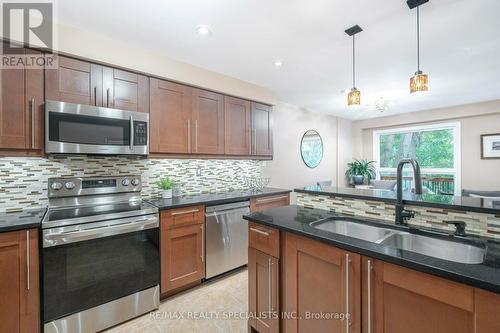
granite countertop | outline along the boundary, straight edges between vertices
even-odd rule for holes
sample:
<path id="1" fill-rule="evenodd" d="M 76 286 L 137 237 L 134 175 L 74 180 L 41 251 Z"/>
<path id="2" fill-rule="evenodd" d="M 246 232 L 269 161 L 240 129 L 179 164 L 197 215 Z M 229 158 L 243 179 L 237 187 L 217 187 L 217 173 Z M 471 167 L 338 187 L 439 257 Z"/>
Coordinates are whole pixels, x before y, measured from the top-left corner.
<path id="1" fill-rule="evenodd" d="M 46 210 L 45 208 L 41 209 L 32 209 L 19 212 L 5 213 L 0 213 L 0 232 L 4 232 L 20 230 L 34 228 L 38 228 L 45 214 Z"/>
<path id="2" fill-rule="evenodd" d="M 229 203 L 244 200 L 248 200 L 251 198 L 283 194 L 287 194 L 291 192 L 291 190 L 272 188 L 265 188 L 260 191 L 238 190 L 220 193 L 209 193 L 194 195 L 187 195 L 170 199 L 155 198 L 145 200 L 156 206 L 161 210 L 168 209 L 177 208 L 200 204 L 209 205 L 215 205 Z"/>
<path id="3" fill-rule="evenodd" d="M 363 255 L 445 278 L 494 292 L 500 293 L 500 242 L 476 237 L 467 237 L 468 241 L 487 247 L 486 258 L 482 264 L 462 264 L 444 260 L 386 246 L 321 230 L 311 227 L 308 223 L 329 217 L 341 216 L 327 211 L 293 205 L 271 209 L 263 212 L 256 212 L 246 216 L 244 218 L 251 221 L 318 240 L 349 251 Z M 354 218 L 384 227 L 401 228 L 394 225 L 382 223 L 361 217 Z M 424 232 L 403 227 L 407 231 L 414 233 L 422 233 Z M 443 235 L 439 237 L 452 237 Z"/>
<path id="4" fill-rule="evenodd" d="M 404 192 L 403 197 L 404 203 L 410 205 L 429 207 L 434 207 L 483 213 L 500 214 L 500 201 L 496 200 L 468 197 L 444 195 L 432 194 L 426 194 L 418 195 L 408 192 Z M 306 193 L 318 195 L 324 195 L 336 197 L 341 197 L 385 202 L 392 203 L 396 203 L 396 192 L 390 190 L 362 189 L 335 187 L 325 187 L 317 186 L 308 186 L 293 190 L 298 193 Z"/>

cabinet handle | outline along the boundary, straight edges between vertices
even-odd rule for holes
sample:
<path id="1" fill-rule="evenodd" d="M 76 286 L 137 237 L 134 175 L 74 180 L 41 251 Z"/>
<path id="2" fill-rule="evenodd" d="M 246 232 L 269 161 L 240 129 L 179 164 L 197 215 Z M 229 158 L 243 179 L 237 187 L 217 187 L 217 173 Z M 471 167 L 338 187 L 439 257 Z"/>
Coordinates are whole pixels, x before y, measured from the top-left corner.
<path id="1" fill-rule="evenodd" d="M 269 236 L 269 233 L 264 231 L 262 231 L 258 229 L 251 227 L 248 229 L 253 232 L 261 234 L 267 236 Z"/>
<path id="2" fill-rule="evenodd" d="M 30 102 L 31 112 L 31 148 L 34 149 L 35 147 L 35 129 L 36 125 L 35 116 L 35 100 L 33 97 Z"/>
<path id="3" fill-rule="evenodd" d="M 372 331 L 372 326 L 371 319 L 372 315 L 371 304 L 372 302 L 371 297 L 372 299 L 371 290 L 371 280 L 372 268 L 372 264 L 371 260 L 368 260 L 367 263 L 367 292 L 367 333 L 371 333 Z"/>
<path id="4" fill-rule="evenodd" d="M 269 314 L 273 313 L 272 312 L 272 262 L 271 258 L 268 258 L 268 270 L 269 274 L 268 275 L 269 291 L 268 296 L 269 300 Z"/>
<path id="5" fill-rule="evenodd" d="M 187 132 L 188 138 L 188 151 L 190 154 L 191 150 L 191 121 L 189 118 L 187 121 L 187 128 L 188 134 Z"/>
<path id="6" fill-rule="evenodd" d="M 106 95 L 107 100 L 106 104 L 109 109 L 109 103 L 110 99 L 109 96 L 110 98 L 109 92 L 110 94 L 110 90 L 108 87 L 106 93 L 107 97 Z"/>
<path id="7" fill-rule="evenodd" d="M 94 105 L 97 106 L 97 88 L 95 85 L 94 90 Z"/>
<path id="8" fill-rule="evenodd" d="M 198 120 L 195 120 L 195 151 L 197 154 L 198 150 L 198 133 L 199 129 L 198 124 Z"/>
<path id="9" fill-rule="evenodd" d="M 170 214 L 173 216 L 182 215 L 191 213 L 195 213 L 199 212 L 199 209 L 191 209 L 193 210 L 189 210 L 178 212 L 174 212 Z"/>
<path id="10" fill-rule="evenodd" d="M 253 132 L 253 140 L 254 138 L 253 153 L 255 155 L 257 155 L 257 141 L 256 130 L 254 127 Z"/>
<path id="11" fill-rule="evenodd" d="M 261 199 L 257 199 L 256 202 L 259 203 L 263 203 L 267 202 L 276 201 L 289 198 L 287 197 L 289 196 L 278 196 L 280 197 L 265 198 Z"/>
<path id="12" fill-rule="evenodd" d="M 131 114 L 129 119 L 130 123 L 130 139 L 129 137 L 130 143 L 130 150 L 133 150 L 134 148 L 134 122 L 133 117 Z"/>
<path id="13" fill-rule="evenodd" d="M 30 231 L 28 230 L 26 230 L 26 289 L 29 290 L 30 290 Z"/>
<path id="14" fill-rule="evenodd" d="M 203 224 L 200 226 L 201 230 L 201 234 L 202 232 L 201 237 L 202 241 L 201 250 L 201 258 L 202 264 L 204 261 L 205 252 L 204 245 L 205 247 L 204 242 L 204 226 Z"/>
<path id="15" fill-rule="evenodd" d="M 350 301 L 349 293 L 350 289 L 349 284 L 349 275 L 350 261 L 350 257 L 348 253 L 346 253 L 345 258 L 346 262 L 345 266 L 346 270 L 345 274 L 346 284 L 345 282 L 346 301 L 345 299 L 346 307 L 346 333 L 349 333 L 350 331 L 351 322 L 349 313 Z"/>

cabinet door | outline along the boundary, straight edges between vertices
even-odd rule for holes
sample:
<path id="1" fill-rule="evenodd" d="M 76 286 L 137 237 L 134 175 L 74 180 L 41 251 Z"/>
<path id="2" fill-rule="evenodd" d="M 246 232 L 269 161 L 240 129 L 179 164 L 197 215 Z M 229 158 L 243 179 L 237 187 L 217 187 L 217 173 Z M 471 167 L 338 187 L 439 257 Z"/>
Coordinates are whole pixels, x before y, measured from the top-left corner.
<path id="1" fill-rule="evenodd" d="M 25 104 L 27 108 L 29 120 L 28 133 L 28 143 L 27 148 L 32 149 L 42 150 L 44 146 L 44 93 L 43 89 L 44 85 L 44 73 L 43 69 L 26 69 L 25 82 L 26 91 L 25 94 Z M 41 52 L 30 50 L 29 53 L 41 56 Z"/>
<path id="2" fill-rule="evenodd" d="M 436 333 L 474 333 L 474 301 L 473 288 L 457 283 L 402 267 L 363 257 L 363 317 L 363 332 L 384 333 L 419 333 L 423 332 Z M 370 261 L 371 270 L 367 269 Z"/>
<path id="3" fill-rule="evenodd" d="M 194 134 L 192 152 L 203 154 L 224 154 L 224 129 L 223 96 L 219 94 L 198 89 L 193 89 L 192 104 L 192 117 L 194 124 Z"/>
<path id="4" fill-rule="evenodd" d="M 201 280 L 205 276 L 204 267 L 204 223 L 200 223 L 200 219 L 198 213 L 200 207 L 194 207 L 193 209 L 189 208 L 162 212 L 161 217 L 161 293 L 163 294 Z"/>
<path id="5" fill-rule="evenodd" d="M 150 152 L 155 153 L 190 153 L 192 129 L 191 118 L 191 88 L 166 81 L 150 78 L 150 101 L 151 105 L 150 112 Z"/>
<path id="6" fill-rule="evenodd" d="M 0 73 L 1 88 L 0 95 L 0 148 L 23 149 L 27 148 L 28 144 L 29 128 L 29 116 L 26 111 L 25 96 L 25 70 L 16 68 L 14 69 L 5 69 L 1 68 Z"/>
<path id="7" fill-rule="evenodd" d="M 12 232 L 0 233 L 0 295 L 0 332 L 23 333 L 39 332 L 39 284 L 38 251 L 38 240 L 37 229 Z"/>
<path id="8" fill-rule="evenodd" d="M 500 295 L 482 290 L 478 289 L 475 289 L 475 309 L 476 315 L 475 317 L 476 333 L 497 333 L 500 328 Z"/>
<path id="9" fill-rule="evenodd" d="M 270 106 L 258 103 L 252 102 L 252 155 L 265 156 L 272 156 L 273 152 L 272 122 L 271 113 L 272 107 Z"/>
<path id="10" fill-rule="evenodd" d="M 249 101 L 225 96 L 224 99 L 225 127 L 225 153 L 231 155 L 251 155 L 251 106 Z"/>
<path id="11" fill-rule="evenodd" d="M 103 67 L 103 89 L 102 93 L 103 99 L 103 106 L 123 110 L 141 112 L 149 112 L 149 81 L 146 76 L 107 67 Z"/>
<path id="12" fill-rule="evenodd" d="M 248 268 L 249 290 L 249 312 L 253 314 L 249 320 L 249 325 L 260 333 L 279 333 L 279 260 L 269 255 L 250 247 L 248 251 Z"/>
<path id="13" fill-rule="evenodd" d="M 45 75 L 46 79 L 45 83 L 46 99 L 72 103 L 99 106 L 103 106 L 102 85 L 102 66 L 83 61 L 65 57 L 58 56 L 58 69 L 45 69 Z"/>
<path id="14" fill-rule="evenodd" d="M 361 332 L 360 284 L 361 280 L 360 269 L 360 256 L 331 246 L 320 242 L 286 233 L 285 239 L 284 266 L 283 280 L 284 284 L 284 291 L 283 300 L 285 313 L 295 313 L 303 319 L 288 318 L 284 320 L 285 329 L 287 333 L 328 332 L 348 332 L 357 333 Z M 325 314 L 332 315 L 332 319 L 317 319 L 308 317 L 308 314 Z"/>

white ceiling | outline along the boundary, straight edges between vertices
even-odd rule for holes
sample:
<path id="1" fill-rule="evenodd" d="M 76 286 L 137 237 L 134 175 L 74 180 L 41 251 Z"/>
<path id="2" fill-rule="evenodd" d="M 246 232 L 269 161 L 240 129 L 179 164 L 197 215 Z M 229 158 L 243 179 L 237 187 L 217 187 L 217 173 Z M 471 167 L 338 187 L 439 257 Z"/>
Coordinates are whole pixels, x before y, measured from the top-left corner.
<path id="1" fill-rule="evenodd" d="M 416 71 L 415 11 L 410 11 L 404 0 L 122 0 L 59 0 L 60 23 L 100 33 L 119 40 L 129 41 L 147 49 L 192 64 L 270 88 L 276 92 L 280 100 L 308 109 L 333 114 L 352 119 L 359 119 L 495 99 L 500 98 L 500 0 L 431 0 L 421 8 L 421 66 L 423 71 L 429 74 L 430 92 L 417 96 L 409 94 L 409 77 Z M 351 40 L 343 31 L 354 24 L 358 24 L 365 30 L 357 36 L 357 86 L 362 92 L 362 107 L 353 109 L 347 107 L 345 91 L 351 88 Z M 374 110 L 373 103 L 379 97 L 392 99 L 391 107 L 383 113 Z M 195 35 L 195 26 L 207 23 L 214 33 L 206 38 Z M 285 63 L 282 68 L 275 68 L 273 64 L 276 59 L 282 59 Z"/>

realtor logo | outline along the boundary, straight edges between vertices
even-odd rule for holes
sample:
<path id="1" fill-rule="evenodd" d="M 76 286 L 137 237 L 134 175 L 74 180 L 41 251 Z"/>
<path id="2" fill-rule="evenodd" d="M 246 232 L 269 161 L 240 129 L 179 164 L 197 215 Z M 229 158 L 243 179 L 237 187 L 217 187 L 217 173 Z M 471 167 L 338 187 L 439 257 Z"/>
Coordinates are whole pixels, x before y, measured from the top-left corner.
<path id="1" fill-rule="evenodd" d="M 52 1 L 42 1 L 35 2 L 27 2 L 1 1 L 2 33 L 4 40 L 8 41 L 1 44 L 2 50 L 2 57 L 1 68 L 25 68 L 29 67 L 34 68 L 47 67 L 47 56 L 25 49 L 24 47 L 31 47 L 43 50 L 50 53 L 55 48 L 54 41 L 54 29 L 55 25 L 54 4 Z M 55 58 L 51 55 L 49 67 L 55 66 Z"/>

